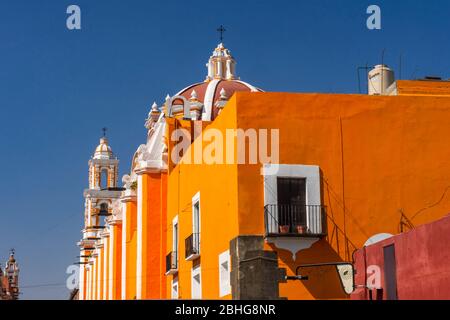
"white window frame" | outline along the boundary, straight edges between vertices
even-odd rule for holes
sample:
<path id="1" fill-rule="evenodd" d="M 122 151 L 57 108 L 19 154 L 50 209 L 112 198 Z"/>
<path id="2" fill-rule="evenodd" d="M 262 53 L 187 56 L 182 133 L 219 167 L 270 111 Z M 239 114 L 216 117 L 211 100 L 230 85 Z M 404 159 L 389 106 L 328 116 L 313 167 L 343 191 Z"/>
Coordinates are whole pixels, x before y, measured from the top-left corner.
<path id="1" fill-rule="evenodd" d="M 172 255 L 171 259 L 173 259 L 173 255 L 175 251 L 176 253 L 176 264 L 177 268 L 175 269 L 169 268 L 171 269 L 166 272 L 166 275 L 172 274 L 176 274 L 178 272 L 179 264 L 179 236 L 180 232 L 179 228 L 180 228 L 178 221 L 178 214 L 172 221 L 172 249 L 171 253 Z"/>
<path id="2" fill-rule="evenodd" d="M 179 299 L 179 285 L 178 278 L 173 278 L 171 281 L 171 299 Z"/>
<path id="3" fill-rule="evenodd" d="M 226 296 L 230 294 L 231 294 L 231 262 L 229 249 L 219 255 L 219 260 L 218 258 L 219 266 L 219 296 L 222 297 Z M 223 264 L 227 263 L 228 270 L 227 271 L 223 270 Z"/>
<path id="4" fill-rule="evenodd" d="M 274 205 L 278 204 L 277 185 L 277 178 L 306 178 L 306 205 L 321 205 L 320 174 L 320 166 L 304 165 L 294 165 L 272 164 L 265 164 L 263 168 L 264 182 L 264 206 L 269 205 Z M 274 228 L 273 233 L 277 233 L 278 226 L 274 224 Z M 308 215 L 307 216 L 307 225 L 310 226 Z"/>
<path id="5" fill-rule="evenodd" d="M 178 256 L 179 238 L 179 228 L 178 219 L 178 215 L 173 219 L 172 224 L 172 252 L 177 252 L 177 256 Z M 176 233 L 175 231 L 176 229 Z"/>
<path id="6" fill-rule="evenodd" d="M 192 234 L 198 233 L 198 253 L 196 254 L 191 255 L 188 257 L 186 257 L 186 260 L 191 261 L 200 257 L 201 249 L 201 209 L 200 192 L 197 192 L 192 198 L 191 202 L 192 206 Z M 198 203 L 198 232 L 196 232 L 196 226 L 195 211 L 195 207 Z"/>
<path id="7" fill-rule="evenodd" d="M 202 282 L 201 271 L 201 267 L 202 266 L 198 265 L 191 269 L 191 299 L 202 299 Z M 199 279 L 200 280 L 198 285 L 195 284 L 196 281 L 195 278 L 197 275 Z"/>

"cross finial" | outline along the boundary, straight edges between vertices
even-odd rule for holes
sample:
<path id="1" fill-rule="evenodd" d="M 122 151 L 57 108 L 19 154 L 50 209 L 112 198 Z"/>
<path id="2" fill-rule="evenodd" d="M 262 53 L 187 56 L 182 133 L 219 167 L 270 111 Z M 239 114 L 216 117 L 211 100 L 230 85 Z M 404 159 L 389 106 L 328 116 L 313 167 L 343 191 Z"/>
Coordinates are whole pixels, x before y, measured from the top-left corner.
<path id="1" fill-rule="evenodd" d="M 15 250 L 16 249 L 12 248 L 11 247 L 10 252 L 11 255 L 15 255 Z"/>
<path id="2" fill-rule="evenodd" d="M 223 40 L 223 35 L 226 30 L 222 24 L 217 30 L 220 34 L 220 41 L 222 44 Z"/>
<path id="3" fill-rule="evenodd" d="M 105 128 L 102 128 L 103 133 L 103 137 L 106 137 L 106 133 L 108 129 L 109 128 L 103 127 Z"/>

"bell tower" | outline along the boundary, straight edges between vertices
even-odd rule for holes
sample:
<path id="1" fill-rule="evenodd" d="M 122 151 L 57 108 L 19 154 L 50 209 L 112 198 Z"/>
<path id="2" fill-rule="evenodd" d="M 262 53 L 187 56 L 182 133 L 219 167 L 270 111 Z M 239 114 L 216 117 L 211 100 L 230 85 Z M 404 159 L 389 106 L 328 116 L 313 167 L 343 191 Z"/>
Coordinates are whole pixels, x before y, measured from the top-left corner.
<path id="1" fill-rule="evenodd" d="M 96 256 L 96 250 L 102 246 L 102 234 L 108 230 L 107 218 L 112 215 L 113 201 L 120 198 L 123 188 L 118 188 L 118 178 L 119 160 L 114 154 L 106 136 L 106 128 L 103 128 L 104 133 L 89 162 L 88 188 L 84 192 L 85 203 L 84 218 L 84 228 L 82 231 L 83 238 L 78 244 L 80 248 L 80 292 L 80 296 L 84 297 L 85 272 L 91 267 L 93 258 Z"/>
<path id="2" fill-rule="evenodd" d="M 120 197 L 121 188 L 118 188 L 118 174 L 119 160 L 114 155 L 105 134 L 100 139 L 100 143 L 96 148 L 92 158 L 89 161 L 89 189 L 85 190 L 84 194 L 85 200 L 85 228 L 100 226 L 100 217 L 109 216 L 113 199 L 116 199 Z"/>
<path id="3" fill-rule="evenodd" d="M 16 262 L 14 249 L 11 249 L 10 256 L 5 265 L 4 273 L 4 277 L 6 278 L 7 297 L 6 298 L 10 300 L 17 300 L 19 296 L 19 267 L 17 262 Z M 0 299 L 1 301 L 1 296 Z"/>

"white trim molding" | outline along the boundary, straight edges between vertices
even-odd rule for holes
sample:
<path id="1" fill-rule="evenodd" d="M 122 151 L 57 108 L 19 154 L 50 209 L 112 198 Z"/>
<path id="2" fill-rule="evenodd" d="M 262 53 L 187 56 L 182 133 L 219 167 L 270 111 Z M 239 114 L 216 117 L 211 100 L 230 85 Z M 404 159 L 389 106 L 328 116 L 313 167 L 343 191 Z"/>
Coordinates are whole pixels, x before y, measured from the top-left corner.
<path id="1" fill-rule="evenodd" d="M 198 265 L 191 269 L 191 299 L 202 299 L 202 290 L 201 271 L 201 267 L 202 266 Z"/>
<path id="2" fill-rule="evenodd" d="M 231 263 L 230 254 L 229 250 L 227 250 L 219 255 L 219 292 L 219 296 L 222 297 L 231 294 L 231 277 L 230 279 Z"/>
<path id="3" fill-rule="evenodd" d="M 192 212 L 192 232 L 194 239 L 193 241 L 197 240 L 198 242 L 198 252 L 190 255 L 191 256 L 186 257 L 186 261 L 191 261 L 196 259 L 200 257 L 201 247 L 201 209 L 200 192 L 197 192 L 192 198 L 191 202 L 192 208 L 191 206 Z M 198 216 L 198 220 L 196 223 L 195 214 L 195 207 L 197 203 L 198 205 L 198 210 L 199 214 Z M 196 225 L 198 222 L 198 230 L 196 230 Z"/>
<path id="4" fill-rule="evenodd" d="M 277 204 L 278 199 L 277 194 L 277 178 L 279 177 L 306 178 L 306 205 L 321 205 L 320 178 L 320 169 L 318 166 L 302 165 L 292 165 L 270 164 L 265 164 L 263 169 L 264 177 L 264 205 Z M 276 174 L 272 173 L 276 172 Z"/>
<path id="5" fill-rule="evenodd" d="M 179 256 L 179 241 L 180 241 L 179 237 L 180 233 L 179 228 L 180 228 L 178 215 L 177 214 L 172 221 L 172 240 L 171 259 L 173 259 L 174 259 L 174 253 L 176 252 L 175 258 L 176 262 L 176 267 L 174 270 L 171 265 L 169 269 L 165 274 L 166 275 L 171 275 L 169 274 L 175 275 L 178 273 L 179 261 L 180 261 Z M 172 264 L 172 260 L 171 261 Z"/>
<path id="6" fill-rule="evenodd" d="M 178 279 L 179 278 L 175 277 L 171 280 L 171 299 L 179 299 L 179 284 Z"/>
<path id="7" fill-rule="evenodd" d="M 126 284 L 127 272 L 127 223 L 128 225 L 127 216 L 127 203 L 122 201 L 122 255 L 121 278 L 121 296 L 122 300 L 126 300 L 127 286 L 126 288 L 127 282 Z"/>
<path id="8" fill-rule="evenodd" d="M 143 249 L 143 188 L 143 176 L 138 174 L 137 179 L 137 240 L 136 255 L 137 253 L 136 262 L 136 298 L 141 300 L 142 296 L 142 272 L 143 268 L 142 263 L 143 263 L 143 259 L 142 255 L 144 254 Z"/>
<path id="9" fill-rule="evenodd" d="M 319 166 L 305 165 L 277 164 L 266 164 L 263 166 L 264 184 L 264 206 L 271 205 L 275 205 L 278 203 L 277 178 L 306 178 L 306 206 L 321 206 L 320 171 Z M 267 241 L 274 244 L 278 248 L 290 251 L 295 262 L 298 252 L 309 248 L 321 238 L 317 237 L 268 237 Z M 271 224 L 272 230 L 274 234 L 278 233 L 278 224 Z M 307 215 L 307 224 L 310 225 L 309 220 L 309 215 Z M 323 230 L 316 230 L 319 235 Z"/>

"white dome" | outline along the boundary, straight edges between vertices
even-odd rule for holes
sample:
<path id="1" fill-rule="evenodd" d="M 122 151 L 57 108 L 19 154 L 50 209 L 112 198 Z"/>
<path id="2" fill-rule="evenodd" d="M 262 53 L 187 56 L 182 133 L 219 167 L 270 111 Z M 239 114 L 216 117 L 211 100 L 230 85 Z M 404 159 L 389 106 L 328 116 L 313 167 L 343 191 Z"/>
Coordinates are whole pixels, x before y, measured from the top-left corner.
<path id="1" fill-rule="evenodd" d="M 102 159 L 107 160 L 114 159 L 114 156 L 111 148 L 108 144 L 108 140 L 105 136 L 100 139 L 100 143 L 95 150 L 93 158 L 96 159 Z"/>

